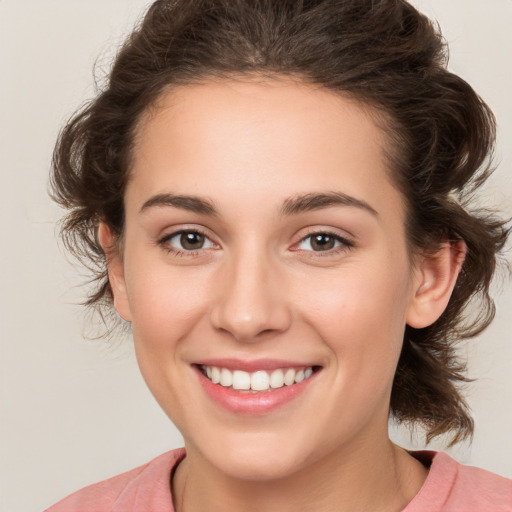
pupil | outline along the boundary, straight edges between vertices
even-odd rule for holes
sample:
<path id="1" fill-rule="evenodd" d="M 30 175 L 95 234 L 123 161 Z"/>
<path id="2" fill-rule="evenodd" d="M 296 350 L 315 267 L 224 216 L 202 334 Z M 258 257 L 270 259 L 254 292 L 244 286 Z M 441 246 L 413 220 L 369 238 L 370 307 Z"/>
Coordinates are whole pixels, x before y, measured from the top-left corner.
<path id="1" fill-rule="evenodd" d="M 335 242 L 333 237 L 329 235 L 325 234 L 318 234 L 313 237 L 312 243 L 312 247 L 314 250 L 323 251 L 328 250 L 333 248 Z"/>
<path id="2" fill-rule="evenodd" d="M 190 232 L 186 233 L 182 233 L 180 240 L 181 244 L 184 249 L 190 250 L 194 250 L 199 249 L 203 246 L 204 242 L 204 235 L 197 233 Z"/>

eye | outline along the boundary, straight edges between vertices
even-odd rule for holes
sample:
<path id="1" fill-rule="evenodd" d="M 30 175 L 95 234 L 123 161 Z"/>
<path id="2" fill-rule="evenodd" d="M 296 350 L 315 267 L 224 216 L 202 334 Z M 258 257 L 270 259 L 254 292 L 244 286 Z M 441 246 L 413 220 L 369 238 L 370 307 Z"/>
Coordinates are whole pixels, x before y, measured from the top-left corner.
<path id="1" fill-rule="evenodd" d="M 336 234 L 325 232 L 319 232 L 307 236 L 300 241 L 297 247 L 300 250 L 319 252 L 331 251 L 342 247 L 347 248 L 354 246 L 350 241 Z"/>
<path id="2" fill-rule="evenodd" d="M 159 242 L 172 251 L 177 252 L 190 252 L 215 247 L 215 244 L 204 234 L 198 231 L 192 230 L 183 230 L 166 236 Z"/>

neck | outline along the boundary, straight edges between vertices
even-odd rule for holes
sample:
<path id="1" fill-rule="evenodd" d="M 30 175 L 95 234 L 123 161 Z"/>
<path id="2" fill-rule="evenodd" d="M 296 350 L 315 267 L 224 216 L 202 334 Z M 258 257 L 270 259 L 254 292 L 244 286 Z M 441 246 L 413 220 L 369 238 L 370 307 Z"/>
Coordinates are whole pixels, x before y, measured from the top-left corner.
<path id="1" fill-rule="evenodd" d="M 369 451 L 364 445 L 338 453 L 331 453 L 326 457 L 286 477 L 273 481 L 249 481 L 235 478 L 220 472 L 192 450 L 178 467 L 173 480 L 173 495 L 177 512 L 197 512 L 207 510 L 211 512 L 275 512 L 332 512 L 357 512 L 362 511 L 399 512 L 409 503 L 419 490 L 427 475 L 427 470 L 417 461 L 403 450 L 394 445 L 386 438 L 385 442 Z"/>

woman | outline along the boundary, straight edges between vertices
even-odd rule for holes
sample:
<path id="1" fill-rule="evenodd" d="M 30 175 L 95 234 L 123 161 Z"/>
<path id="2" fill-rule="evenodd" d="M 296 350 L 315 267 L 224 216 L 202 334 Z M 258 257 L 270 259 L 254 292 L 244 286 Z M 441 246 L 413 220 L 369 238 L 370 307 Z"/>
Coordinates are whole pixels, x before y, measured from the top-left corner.
<path id="1" fill-rule="evenodd" d="M 118 55 L 106 90 L 67 125 L 56 147 L 52 182 L 55 199 L 70 211 L 62 231 L 70 249 L 98 267 L 97 288 L 88 303 L 117 314 L 131 325 L 138 362 L 149 389 L 185 438 L 185 449 L 169 452 L 142 467 L 76 493 L 48 510 L 149 510 L 186 512 L 243 510 L 388 511 L 511 510 L 512 482 L 482 470 L 462 466 L 443 453 L 409 453 L 390 442 L 387 429 L 390 412 L 399 422 L 424 425 L 428 438 L 449 433 L 453 443 L 472 435 L 473 423 L 457 385 L 465 381 L 464 366 L 453 352 L 456 341 L 479 333 L 493 318 L 493 305 L 488 293 L 498 254 L 507 240 L 508 227 L 497 215 L 471 210 L 471 196 L 488 176 L 495 129 L 493 115 L 468 84 L 445 69 L 445 47 L 431 22 L 402 0 L 251 1 L 247 0 L 162 0 L 155 2 Z M 480 310 L 473 321 L 466 316 L 466 305 L 477 297 Z"/>

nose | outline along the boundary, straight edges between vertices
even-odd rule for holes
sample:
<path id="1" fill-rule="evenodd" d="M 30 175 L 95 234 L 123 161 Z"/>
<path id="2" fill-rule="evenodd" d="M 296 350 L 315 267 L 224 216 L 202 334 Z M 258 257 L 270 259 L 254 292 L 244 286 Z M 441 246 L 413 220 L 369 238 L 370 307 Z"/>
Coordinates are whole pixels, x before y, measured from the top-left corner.
<path id="1" fill-rule="evenodd" d="M 216 298 L 214 305 L 211 311 L 211 323 L 216 330 L 227 332 L 239 342 L 255 342 L 276 334 L 286 331 L 290 326 L 292 315 L 286 296 L 286 289 L 284 285 L 282 272 L 277 264 L 273 263 L 266 257 L 253 251 L 248 251 L 252 253 L 226 261 L 218 280 Z"/>

